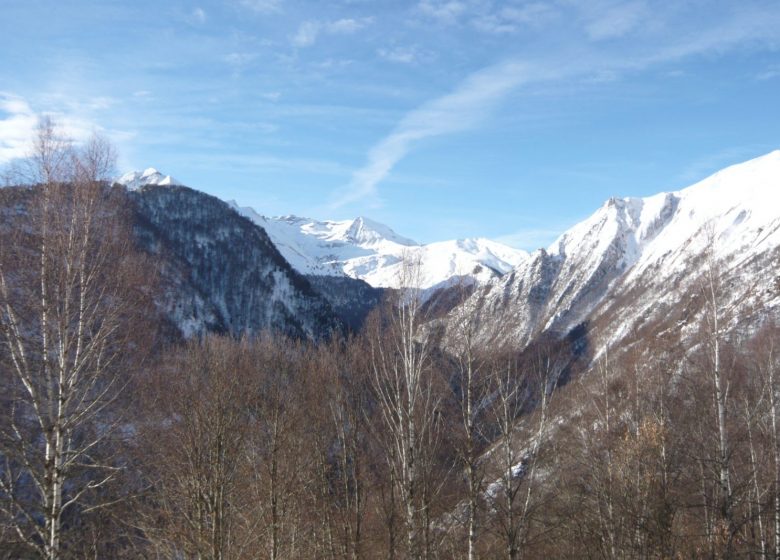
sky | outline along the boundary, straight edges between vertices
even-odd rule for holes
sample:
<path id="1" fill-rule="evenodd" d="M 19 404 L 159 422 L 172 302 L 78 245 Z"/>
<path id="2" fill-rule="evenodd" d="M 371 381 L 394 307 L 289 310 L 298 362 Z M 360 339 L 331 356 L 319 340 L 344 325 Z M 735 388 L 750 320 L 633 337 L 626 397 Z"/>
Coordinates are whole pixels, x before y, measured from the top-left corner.
<path id="1" fill-rule="evenodd" d="M 118 173 L 154 167 L 185 184 L 272 216 L 293 214 L 320 219 L 373 218 L 420 242 L 483 236 L 527 250 L 545 246 L 612 196 L 646 196 L 687 186 L 724 167 L 780 148 L 780 3 L 776 0 L 587 0 L 212 0 L 199 2 L 131 0 L 1 0 L 0 11 L 0 167 L 23 155 L 38 117 L 51 114 L 77 142 L 98 131 L 118 147 Z"/>

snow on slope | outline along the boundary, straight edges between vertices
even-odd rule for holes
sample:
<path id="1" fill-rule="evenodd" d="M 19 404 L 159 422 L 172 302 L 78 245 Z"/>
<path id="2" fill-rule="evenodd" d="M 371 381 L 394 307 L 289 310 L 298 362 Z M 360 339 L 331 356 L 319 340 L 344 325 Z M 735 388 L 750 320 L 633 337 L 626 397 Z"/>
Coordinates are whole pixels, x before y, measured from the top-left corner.
<path id="1" fill-rule="evenodd" d="M 150 185 L 159 186 L 173 186 L 171 185 L 184 186 L 169 175 L 164 175 L 152 167 L 145 170 L 129 172 L 118 178 L 115 182 L 124 185 L 130 190 L 136 190 L 142 187 Z"/>
<path id="2" fill-rule="evenodd" d="M 585 319 L 594 319 L 610 308 L 613 338 L 625 331 L 632 320 L 639 316 L 649 316 L 659 302 L 669 306 L 678 303 L 682 293 L 699 274 L 702 256 L 709 245 L 735 285 L 740 275 L 753 284 L 771 285 L 776 274 L 772 261 L 780 251 L 780 150 L 728 168 L 688 188 L 644 198 L 612 198 L 591 216 L 564 233 L 546 250 L 538 250 L 513 270 L 476 293 L 466 304 L 472 306 L 488 330 L 509 324 L 508 336 L 522 345 L 539 333 L 549 329 L 563 334 Z M 763 293 L 750 301 L 754 307 L 780 306 L 780 294 Z"/>
<path id="3" fill-rule="evenodd" d="M 481 283 L 506 272 L 527 258 L 527 253 L 490 240 L 481 238 L 446 241 L 422 245 L 399 235 L 387 226 L 363 217 L 345 221 L 319 221 L 293 216 L 271 218 L 260 215 L 250 208 L 240 207 L 231 200 L 231 205 L 240 213 L 264 228 L 284 256 L 300 273 L 319 275 L 345 275 L 363 280 L 375 287 L 397 287 L 404 255 L 415 261 L 419 259 L 421 266 L 421 288 L 431 290 L 441 287 L 460 276 Z"/>
<path id="4" fill-rule="evenodd" d="M 731 265 L 737 265 L 756 253 L 780 245 L 780 232 L 777 227 L 780 216 L 780 149 L 764 156 L 727 168 L 692 186 L 669 195 L 677 198 L 677 206 L 675 214 L 668 224 L 652 241 L 641 247 L 641 255 L 630 277 L 636 277 L 654 263 L 664 259 L 668 269 L 679 270 L 684 263 L 683 255 L 702 251 L 710 236 L 714 236 L 713 247 L 717 258 L 735 257 Z"/>
<path id="5" fill-rule="evenodd" d="M 421 263 L 420 288 L 431 292 L 460 278 L 481 284 L 512 269 L 528 257 L 527 253 L 487 239 L 481 238 L 446 241 L 422 245 L 398 234 L 385 225 L 364 217 L 343 221 L 320 221 L 293 216 L 267 217 L 248 207 L 241 207 L 234 201 L 228 201 L 232 208 L 264 229 L 283 256 L 298 272 L 310 275 L 347 276 L 365 281 L 373 287 L 397 287 L 404 257 Z M 180 185 L 178 181 L 152 168 L 127 173 L 115 181 L 133 191 L 149 185 L 161 186 Z"/>

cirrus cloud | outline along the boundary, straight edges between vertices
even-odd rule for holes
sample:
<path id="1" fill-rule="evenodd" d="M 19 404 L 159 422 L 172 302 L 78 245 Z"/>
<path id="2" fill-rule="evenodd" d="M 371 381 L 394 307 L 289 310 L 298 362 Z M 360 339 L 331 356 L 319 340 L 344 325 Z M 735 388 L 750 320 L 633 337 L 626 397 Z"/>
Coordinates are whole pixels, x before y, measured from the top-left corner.
<path id="1" fill-rule="evenodd" d="M 452 92 L 429 102 L 407 114 L 389 135 L 382 140 L 369 151 L 368 160 L 364 166 L 353 173 L 352 179 L 343 191 L 337 195 L 330 207 L 337 208 L 375 194 L 377 185 L 388 176 L 395 165 L 408 154 L 413 145 L 425 139 L 471 129 L 480 123 L 496 103 L 527 79 L 528 71 L 527 66 L 514 60 L 493 66 L 473 74 Z"/>
<path id="2" fill-rule="evenodd" d="M 344 18 L 332 21 L 316 21 L 312 20 L 301 23 L 297 31 L 291 39 L 292 45 L 302 48 L 312 46 L 322 34 L 333 35 L 347 35 L 352 34 L 364 28 L 373 22 L 373 18 L 367 17 L 358 19 L 352 18 Z"/>

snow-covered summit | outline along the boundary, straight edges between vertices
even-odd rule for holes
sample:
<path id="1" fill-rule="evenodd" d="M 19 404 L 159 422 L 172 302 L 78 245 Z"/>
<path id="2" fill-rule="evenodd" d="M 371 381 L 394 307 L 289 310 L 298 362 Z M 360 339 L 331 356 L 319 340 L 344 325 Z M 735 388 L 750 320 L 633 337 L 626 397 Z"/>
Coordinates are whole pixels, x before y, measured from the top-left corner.
<path id="1" fill-rule="evenodd" d="M 444 286 L 460 277 L 482 283 L 511 269 L 528 257 L 526 252 L 483 238 L 446 241 L 423 245 L 400 235 L 387 226 L 365 217 L 341 221 L 320 221 L 295 216 L 265 217 L 247 207 L 240 207 L 232 200 L 230 205 L 240 213 L 264 228 L 282 254 L 300 273 L 318 275 L 344 275 L 363 280 L 374 287 L 397 287 L 404 257 L 419 261 L 421 266 L 420 287 L 428 290 Z"/>
<path id="2" fill-rule="evenodd" d="M 117 179 L 115 182 L 124 185 L 130 190 L 136 190 L 142 187 L 150 185 L 159 186 L 166 186 L 183 185 L 169 175 L 164 175 L 154 168 L 149 167 L 143 171 L 133 171 L 126 173 Z"/>
<path id="3" fill-rule="evenodd" d="M 676 301 L 700 273 L 704 255 L 710 251 L 737 286 L 739 277 L 751 277 L 745 286 L 755 284 L 774 285 L 772 265 L 763 265 L 780 253 L 780 149 L 763 156 L 726 168 L 687 188 L 642 198 L 611 198 L 589 217 L 566 231 L 546 250 L 538 250 L 509 273 L 492 282 L 483 293 L 475 294 L 470 303 L 491 317 L 485 324 L 511 320 L 513 338 L 520 342 L 527 341 L 541 331 L 550 330 L 563 333 L 584 321 L 594 319 L 610 308 L 610 302 L 621 302 L 620 323 L 611 325 L 615 336 L 619 336 L 637 316 L 648 318 L 665 302 Z M 742 294 L 736 289 L 733 297 L 743 297 L 743 302 L 759 296 Z M 761 300 L 763 306 L 780 305 L 780 301 Z M 774 297 L 768 292 L 760 297 Z"/>
<path id="4" fill-rule="evenodd" d="M 346 232 L 346 236 L 348 240 L 358 245 L 369 245 L 380 244 L 384 241 L 389 241 L 400 245 L 409 246 L 414 246 L 419 244 L 411 239 L 400 236 L 387 226 L 365 217 L 357 217 L 350 225 Z"/>
<path id="5" fill-rule="evenodd" d="M 602 255 L 617 237 L 622 241 L 623 265 L 635 275 L 663 257 L 685 248 L 688 253 L 703 249 L 705 233 L 714 239 L 714 249 L 720 258 L 759 242 L 759 233 L 766 232 L 761 242 L 765 245 L 771 230 L 766 227 L 780 219 L 780 149 L 763 156 L 728 167 L 686 188 L 642 198 L 611 198 L 595 213 L 560 236 L 547 250 L 551 254 L 563 257 L 582 254 Z"/>

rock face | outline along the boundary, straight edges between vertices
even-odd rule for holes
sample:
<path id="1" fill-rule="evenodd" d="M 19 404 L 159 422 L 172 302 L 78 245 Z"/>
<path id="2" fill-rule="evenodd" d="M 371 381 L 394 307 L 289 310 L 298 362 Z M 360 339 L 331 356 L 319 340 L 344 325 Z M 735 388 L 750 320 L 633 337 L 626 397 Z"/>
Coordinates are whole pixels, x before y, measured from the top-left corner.
<path id="1" fill-rule="evenodd" d="M 483 338 L 496 336 L 521 348 L 543 332 L 563 336 L 584 321 L 591 325 L 591 337 L 598 337 L 602 346 L 620 340 L 645 325 L 656 324 L 660 330 L 672 328 L 675 316 L 683 325 L 682 313 L 696 313 L 687 303 L 700 292 L 702 271 L 713 269 L 720 285 L 720 307 L 738 324 L 756 322 L 780 309 L 778 273 L 780 261 L 780 150 L 726 169 L 686 189 L 645 198 L 612 198 L 591 216 L 565 233 L 546 250 L 538 250 L 508 273 L 475 292 L 464 304 L 477 314 Z"/>
<path id="2" fill-rule="evenodd" d="M 148 184 L 128 193 L 135 206 L 136 216 L 135 230 L 142 247 L 157 257 L 162 278 L 162 294 L 160 304 L 168 318 L 185 337 L 210 331 L 253 334 L 269 328 L 298 337 L 317 339 L 343 327 L 330 304 L 313 289 L 305 277 L 297 273 L 281 255 L 263 229 L 238 214 L 225 203 L 216 198 L 182 186 Z"/>

